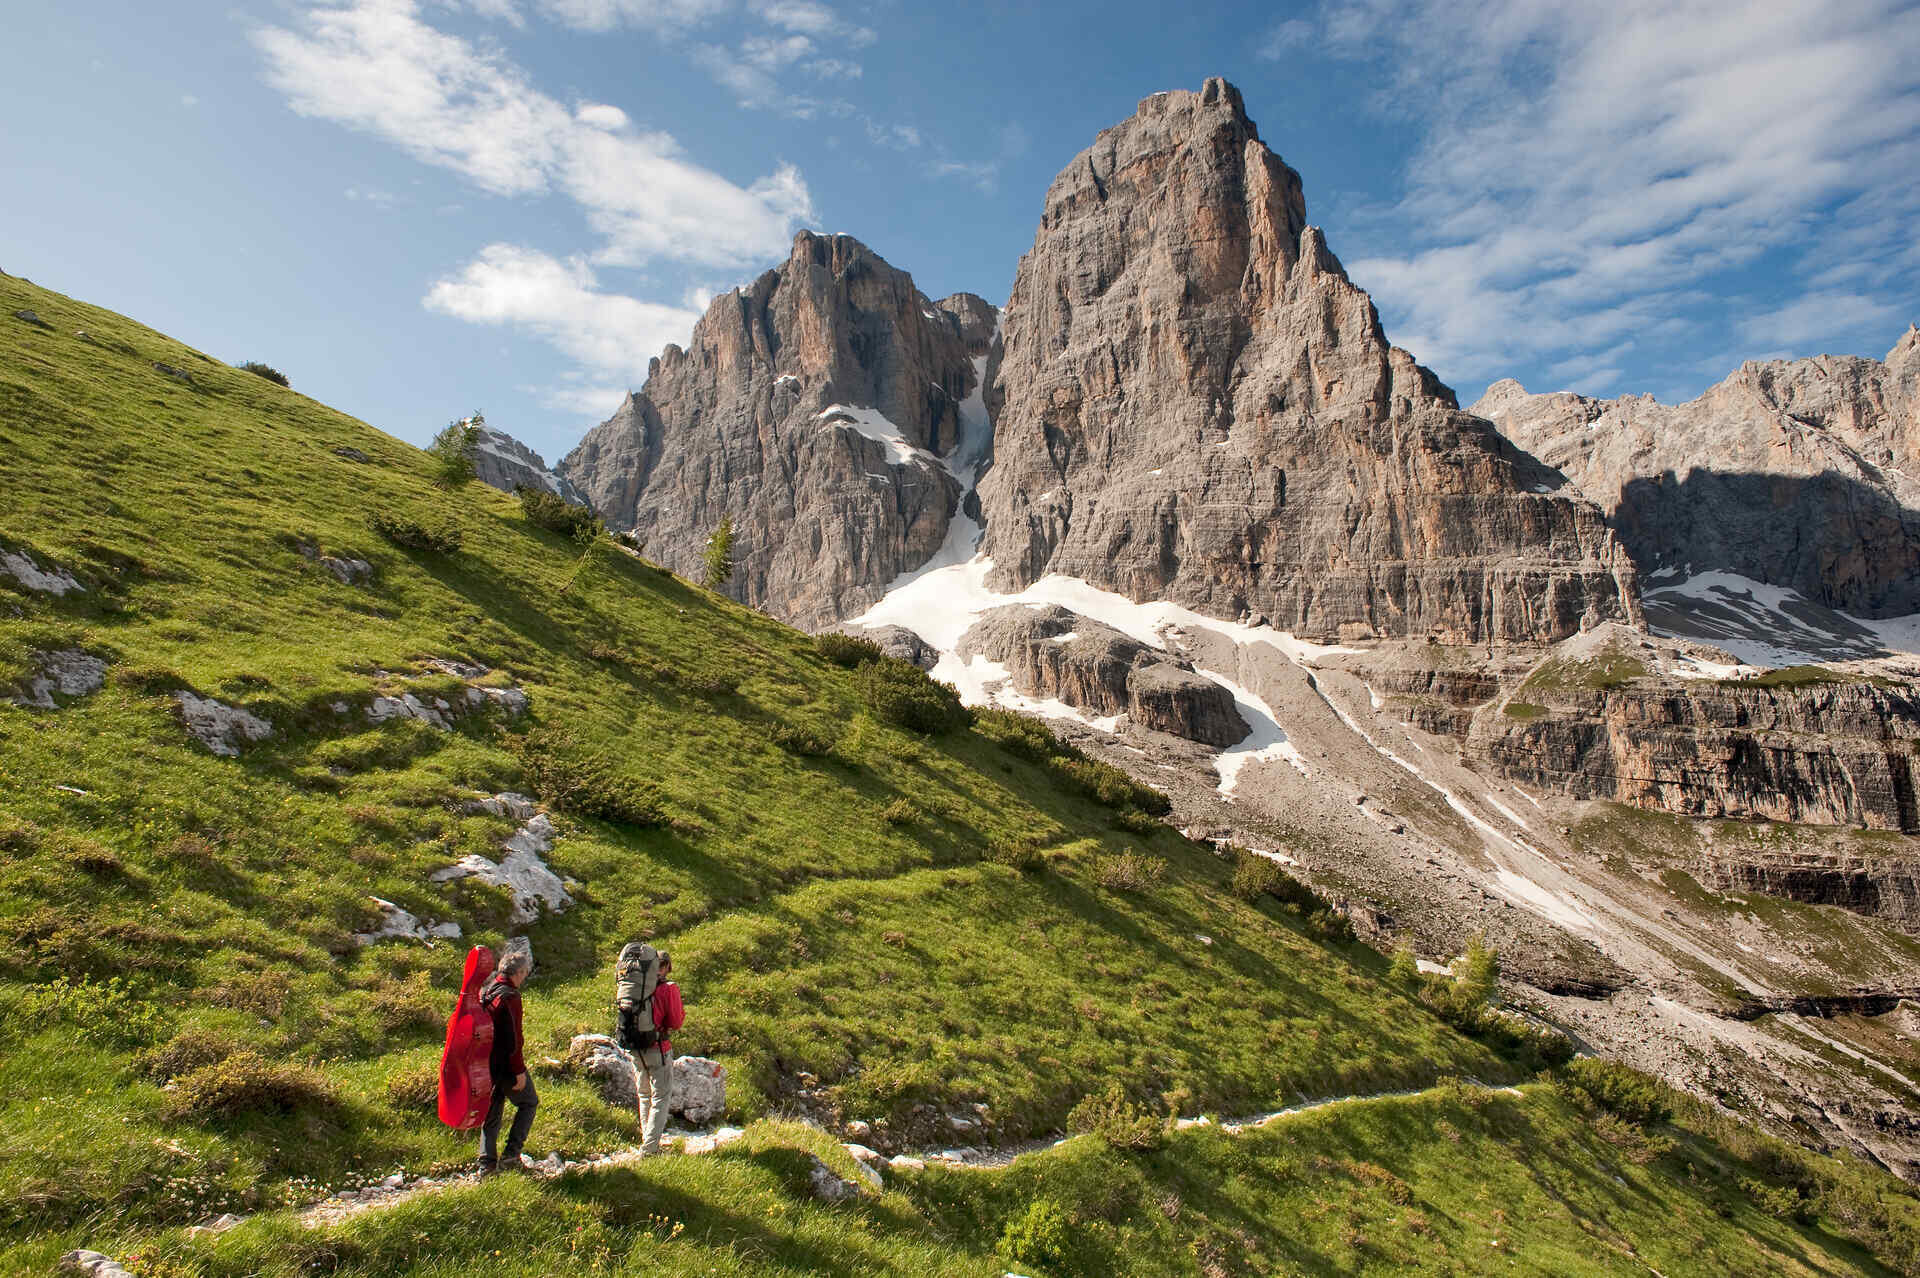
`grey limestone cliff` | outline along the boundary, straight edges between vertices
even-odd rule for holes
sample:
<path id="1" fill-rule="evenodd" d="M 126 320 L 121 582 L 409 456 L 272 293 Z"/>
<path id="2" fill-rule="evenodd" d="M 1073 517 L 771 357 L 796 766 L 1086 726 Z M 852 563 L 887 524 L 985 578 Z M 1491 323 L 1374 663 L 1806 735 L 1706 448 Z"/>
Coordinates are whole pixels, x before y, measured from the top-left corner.
<path id="1" fill-rule="evenodd" d="M 1602 618 L 1638 618 L 1634 569 L 1594 506 L 1480 419 L 1461 412 L 1451 391 L 1384 336 L 1374 308 L 1307 221 L 1300 178 L 1262 143 L 1233 86 L 1215 78 L 1200 91 L 1155 94 L 1073 160 L 1049 188 L 1034 246 L 1022 259 L 1003 319 L 1004 353 L 994 366 L 995 462 L 979 487 L 997 586 L 1016 589 L 1052 571 L 1076 576 L 1137 599 L 1166 598 L 1220 617 L 1254 614 L 1313 639 L 1431 636 L 1449 642 L 1552 642 Z"/>
<path id="2" fill-rule="evenodd" d="M 712 301 L 686 349 L 671 345 L 651 363 L 646 384 L 589 434 L 559 467 L 614 527 L 630 531 L 646 554 L 681 572 L 696 573 L 706 538 L 723 517 L 732 518 L 736 537 L 734 593 L 742 600 L 803 628 L 819 628 L 859 612 L 880 597 L 891 578 L 926 561 L 942 543 L 963 488 L 944 462 L 958 446 L 995 326 L 994 308 L 965 293 L 933 303 L 917 290 L 910 277 L 849 236 L 800 233 L 785 264 Z"/>

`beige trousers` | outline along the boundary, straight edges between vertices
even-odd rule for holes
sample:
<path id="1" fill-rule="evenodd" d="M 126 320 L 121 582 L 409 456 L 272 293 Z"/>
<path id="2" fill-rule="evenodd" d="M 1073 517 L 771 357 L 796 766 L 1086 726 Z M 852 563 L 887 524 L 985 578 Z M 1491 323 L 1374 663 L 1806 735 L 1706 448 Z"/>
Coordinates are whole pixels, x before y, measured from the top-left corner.
<path id="1" fill-rule="evenodd" d="M 672 1054 L 654 1050 L 635 1053 L 637 1110 L 642 1132 L 642 1153 L 651 1155 L 659 1152 L 661 1138 L 667 1124 L 672 1088 Z"/>

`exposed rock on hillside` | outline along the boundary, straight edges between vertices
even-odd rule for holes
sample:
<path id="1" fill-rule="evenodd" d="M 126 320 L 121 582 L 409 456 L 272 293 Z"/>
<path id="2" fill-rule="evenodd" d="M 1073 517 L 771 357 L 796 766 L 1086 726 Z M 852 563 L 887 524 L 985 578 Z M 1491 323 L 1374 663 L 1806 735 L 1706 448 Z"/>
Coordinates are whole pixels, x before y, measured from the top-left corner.
<path id="1" fill-rule="evenodd" d="M 1591 504 L 1566 491 L 1563 479 L 1460 410 L 1451 391 L 1384 336 L 1373 307 L 1306 220 L 1299 176 L 1263 145 L 1233 86 L 1214 78 L 1199 92 L 1158 93 L 1078 156 L 1051 185 L 1034 247 L 1022 260 L 1004 316 L 1004 353 L 996 368 L 995 464 L 980 484 L 996 587 L 1019 589 L 1051 571 L 1082 578 L 1138 599 L 1166 598 L 1224 618 L 1250 612 L 1315 639 L 1434 635 L 1447 642 L 1557 640 L 1598 619 L 1638 617 L 1633 568 Z"/>
<path id="2" fill-rule="evenodd" d="M 1914 793 L 1920 738 L 1920 696 L 1909 686 L 1821 675 L 1775 686 L 1755 681 L 1668 677 L 1649 647 L 1624 644 L 1595 648 L 1583 654 L 1556 652 L 1499 705 L 1475 717 L 1466 755 L 1492 772 L 1574 798 L 1614 800 L 1689 816 L 1757 818 L 1900 831 L 1920 829 Z"/>
<path id="3" fill-rule="evenodd" d="M 683 574 L 696 576 L 707 536 L 723 517 L 732 517 L 736 536 L 734 591 L 742 600 L 809 629 L 858 613 L 878 598 L 891 578 L 928 560 L 944 539 L 962 487 L 942 462 L 961 439 L 963 402 L 977 392 L 994 325 L 994 308 L 968 294 L 930 303 L 908 277 L 851 237 L 802 232 L 786 264 L 715 300 L 695 329 L 689 349 L 671 345 L 651 364 L 646 385 L 584 439 L 559 467 L 614 527 L 631 530 L 646 555 Z"/>
<path id="4" fill-rule="evenodd" d="M 1471 410 L 1493 420 L 1509 438 L 1565 472 L 1605 513 L 1644 574 L 1660 569 L 1720 570 L 1794 589 L 1814 602 L 1872 618 L 1920 611 L 1920 331 L 1910 329 L 1882 361 L 1833 355 L 1792 361 L 1749 362 L 1701 397 L 1680 405 L 1661 405 L 1645 394 L 1598 401 L 1566 392 L 1530 395 L 1511 378 L 1494 384 Z"/>
<path id="5" fill-rule="evenodd" d="M 510 435 L 488 426 L 482 426 L 477 438 L 474 456 L 477 478 L 493 487 L 511 493 L 521 486 L 549 491 L 574 504 L 589 505 L 587 498 L 572 484 L 550 470 L 540 455 Z"/>
<path id="6" fill-rule="evenodd" d="M 1236 710 L 1233 695 L 1224 687 L 1195 672 L 1191 665 L 1103 624 L 1062 607 L 1013 604 L 987 611 L 962 637 L 958 655 L 969 660 L 977 653 L 1005 666 L 1016 689 L 1028 695 L 1054 699 L 1098 715 L 1125 714 L 1137 726 L 1224 748 L 1246 738 L 1250 729 Z"/>
<path id="7" fill-rule="evenodd" d="M 52 651 L 37 651 L 31 654 L 36 672 L 26 683 L 21 693 L 12 698 L 14 704 L 51 711 L 60 707 L 53 693 L 71 698 L 86 696 L 99 689 L 104 681 L 108 663 L 83 651 L 68 649 Z"/>
<path id="8" fill-rule="evenodd" d="M 1920 860 L 1910 856 L 1873 857 L 1798 848 L 1782 853 L 1748 852 L 1711 858 L 1703 872 L 1704 883 L 1722 893 L 1755 892 L 1784 899 L 1840 907 L 1856 913 L 1890 920 L 1912 935 L 1920 935 Z"/>

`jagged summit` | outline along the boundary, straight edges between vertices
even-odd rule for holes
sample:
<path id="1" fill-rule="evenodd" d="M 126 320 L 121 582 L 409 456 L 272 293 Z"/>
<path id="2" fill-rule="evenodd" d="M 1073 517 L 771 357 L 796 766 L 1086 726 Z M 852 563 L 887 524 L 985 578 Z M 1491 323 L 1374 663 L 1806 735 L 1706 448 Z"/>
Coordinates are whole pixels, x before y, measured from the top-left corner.
<path id="1" fill-rule="evenodd" d="M 1646 394 L 1601 401 L 1568 392 L 1530 394 L 1513 378 L 1494 383 L 1471 411 L 1491 418 L 1517 444 L 1564 471 L 1606 514 L 1643 573 L 1723 571 L 1796 591 L 1812 603 L 1874 618 L 1920 611 L 1920 332 L 1910 327 L 1882 361 L 1849 356 L 1747 362 L 1692 402 L 1665 406 Z"/>
<path id="2" fill-rule="evenodd" d="M 1052 182 L 1033 248 L 1023 257 L 1003 319 L 1004 352 L 995 369 L 995 464 L 980 485 L 995 586 L 1015 590 L 1051 572 L 1074 576 L 1139 599 L 1165 598 L 1217 616 L 1260 615 L 1279 627 L 1317 638 L 1431 636 L 1449 641 L 1554 641 L 1600 619 L 1638 615 L 1632 567 L 1590 504 L 1547 492 L 1558 486 L 1547 470 L 1505 443 L 1488 424 L 1460 413 L 1451 390 L 1385 337 L 1374 308 L 1307 220 L 1300 177 L 1261 141 L 1236 89 L 1216 78 L 1199 90 L 1147 97 L 1133 117 L 1103 132 Z"/>

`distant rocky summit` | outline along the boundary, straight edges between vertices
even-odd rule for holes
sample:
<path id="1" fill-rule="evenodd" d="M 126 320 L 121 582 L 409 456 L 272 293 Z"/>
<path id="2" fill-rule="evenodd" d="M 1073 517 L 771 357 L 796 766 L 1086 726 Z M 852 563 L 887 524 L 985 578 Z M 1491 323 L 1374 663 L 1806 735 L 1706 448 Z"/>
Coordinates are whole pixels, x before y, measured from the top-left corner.
<path id="1" fill-rule="evenodd" d="M 984 361 L 994 332 L 995 308 L 967 293 L 932 302 L 901 272 L 852 237 L 800 233 L 785 264 L 713 301 L 685 350 L 671 344 L 650 366 L 647 382 L 563 461 L 559 469 L 615 528 L 628 529 L 644 552 L 677 571 L 697 576 L 705 539 L 722 518 L 732 518 L 736 539 L 734 591 L 742 600 L 804 628 L 821 628 L 864 609 L 880 597 L 890 579 L 925 562 L 944 541 L 963 486 L 948 466 L 962 440 L 965 402 L 980 403 Z M 974 430 L 985 435 L 985 410 L 976 408 Z"/>
<path id="2" fill-rule="evenodd" d="M 1014 280 L 994 379 L 995 461 L 979 487 L 996 587 L 1017 590 L 1049 573 L 1065 573 L 1137 599 L 1167 599 L 1219 617 L 1258 614 L 1280 628 L 1314 639 L 1433 637 L 1448 643 L 1557 640 L 1606 618 L 1637 619 L 1635 571 L 1595 508 L 1482 420 L 1459 411 L 1454 395 L 1405 351 L 1388 345 L 1368 295 L 1350 282 L 1318 229 L 1307 225 L 1300 178 L 1262 143 L 1233 86 L 1213 78 L 1199 92 L 1157 93 L 1073 160 L 1047 191 L 1040 229 Z"/>
<path id="3" fill-rule="evenodd" d="M 474 452 L 476 477 L 494 487 L 510 493 L 522 486 L 551 492 L 574 504 L 587 505 L 589 500 L 572 484 L 549 469 L 540 455 L 510 435 L 484 424 L 479 431 Z"/>
<path id="4" fill-rule="evenodd" d="M 1494 383 L 1471 411 L 1489 418 L 1516 443 L 1567 474 L 1584 495 L 1599 504 L 1644 575 L 1667 569 L 1694 572 L 1718 569 L 1794 590 L 1816 603 L 1869 618 L 1920 612 L 1920 330 L 1909 329 L 1883 361 L 1845 356 L 1747 363 L 1697 399 L 1669 407 L 1644 394 L 1599 401 L 1570 393 L 1529 394 L 1511 378 Z"/>

